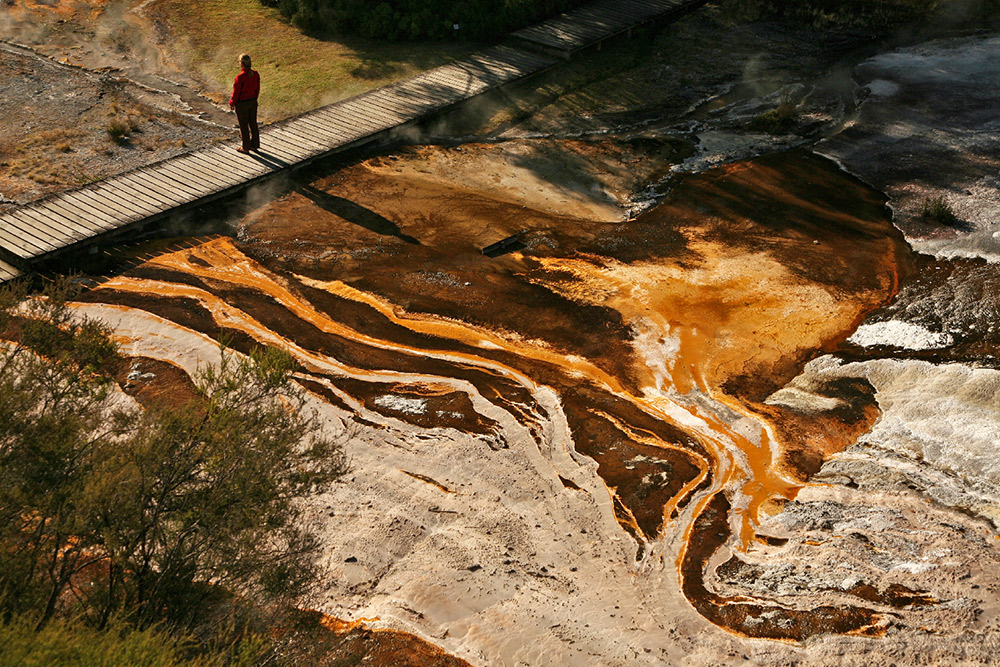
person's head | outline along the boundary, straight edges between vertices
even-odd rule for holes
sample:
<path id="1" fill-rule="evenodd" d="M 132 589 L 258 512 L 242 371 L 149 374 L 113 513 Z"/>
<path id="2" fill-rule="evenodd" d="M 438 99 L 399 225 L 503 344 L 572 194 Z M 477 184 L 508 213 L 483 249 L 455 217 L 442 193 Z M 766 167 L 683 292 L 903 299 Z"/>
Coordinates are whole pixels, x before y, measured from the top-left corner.
<path id="1" fill-rule="evenodd" d="M 251 55 L 244 53 L 239 56 L 239 62 L 242 68 L 246 70 L 251 70 Z"/>

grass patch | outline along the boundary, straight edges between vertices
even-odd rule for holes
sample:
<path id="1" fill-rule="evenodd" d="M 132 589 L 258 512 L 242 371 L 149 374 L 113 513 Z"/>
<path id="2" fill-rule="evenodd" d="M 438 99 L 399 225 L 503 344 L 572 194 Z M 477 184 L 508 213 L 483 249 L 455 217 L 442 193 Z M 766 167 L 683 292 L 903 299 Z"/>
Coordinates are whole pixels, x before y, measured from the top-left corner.
<path id="1" fill-rule="evenodd" d="M 265 7 L 257 0 L 162 0 L 149 8 L 176 36 L 171 47 L 190 69 L 209 83 L 211 96 L 218 101 L 227 101 L 234 77 L 238 73 L 237 58 L 241 52 L 250 53 L 262 78 L 261 115 L 272 120 L 300 113 L 392 82 L 462 57 L 475 48 L 469 44 L 386 44 L 355 39 L 345 40 L 322 39 L 306 35 L 286 22 L 275 8 Z"/>
<path id="2" fill-rule="evenodd" d="M 940 196 L 925 197 L 922 202 L 920 216 L 925 220 L 945 225 L 952 226 L 958 223 L 958 219 L 950 205 Z"/>

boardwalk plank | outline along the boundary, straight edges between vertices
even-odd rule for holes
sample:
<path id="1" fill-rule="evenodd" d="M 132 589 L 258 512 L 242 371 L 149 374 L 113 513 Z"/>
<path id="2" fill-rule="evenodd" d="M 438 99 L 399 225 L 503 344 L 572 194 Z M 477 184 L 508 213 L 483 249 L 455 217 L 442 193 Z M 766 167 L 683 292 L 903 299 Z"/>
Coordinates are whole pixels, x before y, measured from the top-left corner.
<path id="1" fill-rule="evenodd" d="M 168 197 L 142 183 L 137 182 L 135 179 L 130 178 L 131 174 L 125 174 L 115 179 L 113 183 L 113 187 L 125 196 L 132 196 L 139 200 L 148 201 L 157 207 L 158 213 L 162 213 L 166 209 L 171 208 L 177 204 L 177 200 Z"/>
<path id="2" fill-rule="evenodd" d="M 172 189 L 182 196 L 181 202 L 186 203 L 213 194 L 213 189 L 207 188 L 200 183 L 192 181 L 189 174 L 179 176 L 172 171 L 168 163 L 161 163 L 152 168 L 143 169 L 133 172 L 133 176 L 137 179 L 144 179 L 153 184 L 161 185 L 161 192 L 168 195 Z"/>
<path id="3" fill-rule="evenodd" d="M 80 190 L 63 194 L 57 200 L 62 204 L 70 206 L 88 216 L 88 220 L 95 226 L 97 234 L 121 226 L 121 211 L 104 203 L 93 200 L 90 196 Z"/>
<path id="4" fill-rule="evenodd" d="M 353 141 L 356 134 L 324 117 L 317 114 L 304 118 L 298 118 L 293 127 L 296 132 L 303 133 L 316 136 L 318 138 L 325 137 L 329 137 L 334 146 Z"/>
<path id="5" fill-rule="evenodd" d="M 147 216 L 159 211 L 159 207 L 157 203 L 147 196 L 140 197 L 132 196 L 127 196 L 120 187 L 112 187 L 103 182 L 96 185 L 88 187 L 88 191 L 96 198 L 106 199 L 110 202 L 124 207 L 131 210 L 140 215 Z"/>
<path id="6" fill-rule="evenodd" d="M 74 205 L 59 198 L 54 198 L 47 201 L 41 206 L 36 209 L 52 215 L 48 216 L 55 220 L 58 218 L 63 220 L 64 224 L 71 222 L 77 223 L 81 226 L 91 228 L 90 234 L 95 235 L 107 230 L 107 228 L 96 225 L 94 218 L 94 214 L 88 209 L 83 209 L 75 207 Z"/>
<path id="7" fill-rule="evenodd" d="M 205 191 L 192 183 L 178 182 L 175 176 L 166 171 L 163 164 L 159 164 L 152 167 L 133 171 L 128 176 L 133 183 L 145 185 L 167 199 L 181 205 L 189 203 L 193 198 L 197 198 Z"/>
<path id="8" fill-rule="evenodd" d="M 92 235 L 94 231 L 89 225 L 85 225 L 70 221 L 41 205 L 35 205 L 16 210 L 15 213 L 21 213 L 25 217 L 34 221 L 37 228 L 48 230 L 48 234 L 58 234 L 66 228 L 67 224 L 83 237 Z"/>
<path id="9" fill-rule="evenodd" d="M 341 115 L 353 122 L 357 124 L 359 128 L 364 128 L 368 134 L 375 134 L 398 124 L 396 120 L 386 117 L 385 113 L 380 109 L 376 108 L 370 104 L 364 104 L 360 102 L 344 107 L 341 111 Z"/>
<path id="10" fill-rule="evenodd" d="M 328 145 L 325 145 L 299 133 L 286 128 L 280 128 L 272 132 L 270 143 L 276 143 L 282 146 L 285 151 L 302 155 L 299 159 L 306 159 L 311 158 L 319 152 L 324 152 L 328 149 Z"/>
<path id="11" fill-rule="evenodd" d="M 157 166 L 155 170 L 151 171 L 152 175 L 170 177 L 181 187 L 189 189 L 194 197 L 198 198 L 210 196 L 221 190 L 227 189 L 226 180 L 220 176 L 202 171 L 191 164 L 181 164 L 170 162 L 166 162 Z"/>
<path id="12" fill-rule="evenodd" d="M 263 171 L 253 168 L 249 165 L 245 165 L 236 160 L 230 161 L 228 157 L 225 153 L 220 151 L 214 154 L 198 153 L 194 153 L 191 158 L 193 162 L 207 168 L 226 173 L 239 178 L 242 183 L 249 182 L 256 179 L 263 174 L 269 173 L 269 171 Z"/>
<path id="13" fill-rule="evenodd" d="M 365 99 L 364 102 L 367 106 L 388 120 L 393 121 L 393 125 L 401 125 L 413 120 L 415 116 L 412 105 L 397 95 L 383 94 L 381 95 L 374 95 Z"/>
<path id="14" fill-rule="evenodd" d="M 365 130 L 357 124 L 354 120 L 346 118 L 341 112 L 339 106 L 335 108 L 326 108 L 319 110 L 310 116 L 310 120 L 321 120 L 341 129 L 349 134 L 351 143 L 365 136 Z"/>
<path id="15" fill-rule="evenodd" d="M 265 160 L 274 162 L 275 169 L 282 168 L 293 165 L 298 162 L 305 153 L 301 151 L 288 141 L 272 141 L 267 147 L 263 147 L 254 157 L 246 156 L 248 157 L 243 159 L 250 159 Z"/>
<path id="16" fill-rule="evenodd" d="M 49 252 L 48 247 L 35 245 L 33 237 L 29 237 L 13 225 L 11 219 L 5 217 L 0 219 L 4 224 L 0 225 L 0 242 L 8 252 L 23 260 L 30 260 Z"/>
<path id="17" fill-rule="evenodd" d="M 240 175 L 235 173 L 230 169 L 226 169 L 221 163 L 207 164 L 189 157 L 182 165 L 170 165 L 177 167 L 184 167 L 185 169 L 202 175 L 206 186 L 212 185 L 216 191 L 221 190 L 226 190 L 239 185 L 247 180 Z"/>
<path id="18" fill-rule="evenodd" d="M 305 151 L 305 155 L 299 158 L 299 162 L 303 163 L 311 161 L 328 153 L 330 149 L 326 146 L 321 146 L 310 140 L 291 130 L 284 129 L 280 136 L 284 145 L 289 146 L 296 146 Z"/>
<path id="19" fill-rule="evenodd" d="M 322 137 L 329 136 L 310 126 L 300 125 L 294 126 L 285 126 L 273 132 L 278 132 L 289 141 L 295 141 L 312 151 L 314 155 L 323 154 L 330 150 L 330 142 L 323 141 Z M 342 141 L 336 141 L 337 145 Z"/>
<path id="20" fill-rule="evenodd" d="M 283 133 L 296 138 L 306 146 L 320 150 L 324 152 L 330 150 L 331 143 L 340 143 L 344 137 L 343 133 L 334 134 L 330 131 L 322 130 L 316 128 L 311 125 L 296 123 L 288 123 L 272 130 L 269 135 L 276 133 Z"/>
<path id="21" fill-rule="evenodd" d="M 46 220 L 55 228 L 63 231 L 67 226 L 85 235 L 91 235 L 102 232 L 105 228 L 92 219 L 90 211 L 86 210 L 79 215 L 79 207 L 74 203 L 68 203 L 64 202 L 65 194 L 58 197 L 53 197 L 39 202 L 24 209 L 33 211 Z"/>
<path id="22" fill-rule="evenodd" d="M 141 192 L 148 192 L 163 203 L 165 210 L 183 205 L 189 201 L 189 197 L 171 186 L 165 185 L 142 172 L 132 172 L 122 177 L 122 185 Z"/>
<path id="23" fill-rule="evenodd" d="M 140 209 L 130 202 L 123 202 L 106 194 L 99 194 L 94 186 L 84 189 L 66 193 L 62 196 L 69 201 L 80 201 L 91 207 L 103 211 L 111 216 L 108 222 L 109 227 L 118 226 L 116 220 L 123 215 L 132 215 L 142 213 Z"/>
<path id="24" fill-rule="evenodd" d="M 9 281 L 18 277 L 23 274 L 19 269 L 1 260 L 0 261 L 0 283 Z"/>
<path id="25" fill-rule="evenodd" d="M 45 216 L 31 212 L 27 209 L 20 209 L 11 212 L 2 219 L 4 225 L 8 227 L 8 233 L 24 235 L 29 244 L 41 248 L 48 248 L 54 244 L 56 239 L 65 238 L 67 231 L 66 227 L 59 221 L 54 221 Z M 73 238 L 86 239 L 92 232 L 83 233 L 77 230 L 71 232 Z"/>
<path id="26" fill-rule="evenodd" d="M 432 96 L 422 89 L 418 81 L 408 82 L 397 89 L 397 95 L 413 104 L 416 110 L 415 113 L 424 116 L 438 108 L 444 102 Z"/>
<path id="27" fill-rule="evenodd" d="M 0 226 L 0 230 L 6 235 L 11 235 L 24 242 L 17 247 L 32 253 L 28 256 L 32 257 L 59 248 L 52 243 L 52 239 L 59 234 L 59 224 L 50 226 L 47 219 L 40 221 L 34 216 L 30 216 L 23 210 L 15 210 L 0 218 L 4 224 Z"/>
<path id="28" fill-rule="evenodd" d="M 170 162 L 170 166 L 192 171 L 197 174 L 202 174 L 207 181 L 214 184 L 219 188 L 226 189 L 237 185 L 244 180 L 241 176 L 234 174 L 231 170 L 222 169 L 221 166 L 203 164 L 189 155 L 185 155 L 183 159 Z"/>
<path id="29" fill-rule="evenodd" d="M 408 121 L 412 118 L 412 113 L 405 111 L 401 106 L 397 106 L 397 101 L 387 94 L 372 94 L 359 99 L 359 104 L 362 104 L 373 112 L 394 125 L 402 124 Z"/>
<path id="30" fill-rule="evenodd" d="M 256 161 L 249 161 L 243 156 L 235 152 L 234 148 L 230 146 L 217 146 L 207 150 L 199 152 L 198 156 L 205 161 L 209 161 L 233 172 L 241 174 L 248 180 L 254 180 L 272 172 L 271 168 Z M 267 140 L 262 136 L 262 141 Z"/>

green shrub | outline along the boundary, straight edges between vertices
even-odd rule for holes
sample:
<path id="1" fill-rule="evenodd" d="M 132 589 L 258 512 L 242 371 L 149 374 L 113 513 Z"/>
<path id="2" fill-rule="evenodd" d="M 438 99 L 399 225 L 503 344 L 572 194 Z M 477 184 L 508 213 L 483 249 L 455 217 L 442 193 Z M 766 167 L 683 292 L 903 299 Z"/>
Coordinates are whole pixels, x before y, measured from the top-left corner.
<path id="1" fill-rule="evenodd" d="M 90 667 L 119 665 L 130 667 L 247 667 L 265 663 L 272 648 L 259 635 L 251 634 L 241 636 L 222 647 L 200 644 L 187 635 L 171 635 L 161 628 L 135 629 L 123 624 L 115 624 L 101 631 L 80 622 L 58 619 L 39 629 L 31 619 L 20 614 L 7 619 L 0 618 L 0 667 Z"/>
<path id="2" fill-rule="evenodd" d="M 798 116 L 798 105 L 790 101 L 782 101 L 777 108 L 761 113 L 750 121 L 748 128 L 753 131 L 777 135 L 786 134 L 795 127 Z"/>
<path id="3" fill-rule="evenodd" d="M 106 326 L 77 316 L 67 303 L 74 293 L 71 283 L 60 283 L 44 297 L 26 298 L 24 286 L 0 289 L 0 336 L 18 342 L 0 347 L 0 495 L 0 617 L 25 616 L 40 626 L 71 616 L 99 628 L 120 617 L 141 628 L 164 622 L 174 628 L 191 628 L 203 621 L 220 589 L 238 592 L 248 604 L 286 599 L 300 592 L 314 570 L 315 538 L 303 527 L 301 498 L 341 475 L 345 467 L 341 442 L 322 435 L 315 417 L 305 406 L 305 393 L 290 380 L 295 365 L 287 353 L 270 348 L 254 350 L 245 358 L 224 350 L 221 364 L 195 377 L 196 396 L 187 404 L 121 405 L 111 377 L 122 361 Z"/>

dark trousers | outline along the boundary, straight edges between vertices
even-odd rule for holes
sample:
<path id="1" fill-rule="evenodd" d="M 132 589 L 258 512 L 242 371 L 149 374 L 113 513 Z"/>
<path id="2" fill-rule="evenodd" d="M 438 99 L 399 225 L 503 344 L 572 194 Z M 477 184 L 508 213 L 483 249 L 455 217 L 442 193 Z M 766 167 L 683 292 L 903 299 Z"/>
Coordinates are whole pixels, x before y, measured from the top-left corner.
<path id="1" fill-rule="evenodd" d="M 240 130 L 243 149 L 247 150 L 254 149 L 258 149 L 260 145 L 257 118 L 257 99 L 236 102 L 235 106 L 235 110 Z"/>

